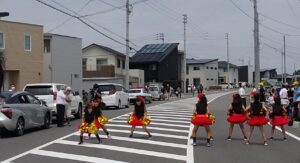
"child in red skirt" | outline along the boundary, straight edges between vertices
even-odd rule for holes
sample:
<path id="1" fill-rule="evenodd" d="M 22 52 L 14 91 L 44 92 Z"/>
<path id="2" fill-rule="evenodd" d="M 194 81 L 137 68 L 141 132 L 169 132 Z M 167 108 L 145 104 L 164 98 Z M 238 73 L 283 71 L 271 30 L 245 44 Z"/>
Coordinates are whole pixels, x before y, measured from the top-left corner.
<path id="1" fill-rule="evenodd" d="M 128 124 L 132 125 L 131 130 L 130 138 L 133 137 L 133 133 L 137 125 L 138 126 L 142 126 L 145 132 L 148 134 L 149 138 L 153 137 L 152 136 L 147 128 L 147 125 L 149 125 L 151 121 L 150 122 L 150 118 L 147 116 L 147 112 L 144 100 L 145 99 L 141 96 L 137 96 L 136 103 L 135 102 L 134 112 L 129 116 L 128 120 Z"/>
<path id="2" fill-rule="evenodd" d="M 198 101 L 195 107 L 194 114 L 194 115 L 192 118 L 191 123 L 195 125 L 194 126 L 192 133 L 193 143 L 191 144 L 195 146 L 197 145 L 196 140 L 196 135 L 198 130 L 200 126 L 205 128 L 207 135 L 207 142 L 206 146 L 208 147 L 212 146 L 211 145 L 210 141 L 212 137 L 210 126 L 211 125 L 213 124 L 213 121 L 209 118 L 211 115 L 208 108 L 207 99 L 204 94 L 200 93 L 198 95 Z"/>
<path id="3" fill-rule="evenodd" d="M 228 113 L 229 116 L 231 116 L 227 118 L 227 120 L 230 124 L 229 131 L 229 135 L 227 138 L 228 141 L 232 140 L 231 139 L 232 134 L 233 130 L 235 124 L 239 124 L 241 130 L 244 136 L 244 140 L 246 141 L 248 140 L 246 134 L 246 133 L 243 122 L 244 123 L 248 118 L 248 117 L 246 113 L 245 108 L 243 105 L 242 99 L 240 95 L 238 94 L 234 94 L 233 97 L 233 101 L 229 108 Z"/>
<path id="4" fill-rule="evenodd" d="M 265 117 L 267 110 L 264 105 L 260 102 L 260 98 L 258 94 L 255 92 L 251 92 L 254 102 L 245 110 L 250 113 L 250 119 L 247 123 L 250 127 L 250 132 L 248 138 L 248 142 L 247 140 L 246 144 L 249 144 L 249 142 L 254 130 L 254 127 L 259 127 L 259 128 L 264 140 L 264 145 L 268 145 L 267 143 L 267 139 L 264 130 L 263 125 L 267 124 L 269 121 L 269 119 Z"/>
<path id="5" fill-rule="evenodd" d="M 281 130 L 282 130 L 283 138 L 284 141 L 287 140 L 285 130 L 284 125 L 288 124 L 290 121 L 290 119 L 285 115 L 287 111 L 286 110 L 281 103 L 281 99 L 278 97 L 274 97 L 275 104 L 271 107 L 269 115 L 272 120 L 271 122 L 272 126 L 271 135 L 270 140 L 273 140 L 274 132 L 276 126 L 280 126 Z"/>

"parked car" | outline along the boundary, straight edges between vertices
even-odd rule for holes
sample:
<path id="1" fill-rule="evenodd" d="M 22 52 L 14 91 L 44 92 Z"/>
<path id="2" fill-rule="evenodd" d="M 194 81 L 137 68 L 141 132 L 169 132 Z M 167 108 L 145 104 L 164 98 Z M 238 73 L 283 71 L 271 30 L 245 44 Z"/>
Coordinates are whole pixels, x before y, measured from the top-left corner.
<path id="1" fill-rule="evenodd" d="M 149 86 L 149 92 L 151 95 L 153 100 L 165 100 L 165 96 L 163 92 L 162 91 L 161 92 L 162 88 L 161 86 Z"/>
<path id="2" fill-rule="evenodd" d="M 56 105 L 56 99 L 57 93 L 60 89 L 61 86 L 66 84 L 52 83 L 37 83 L 35 84 L 27 84 L 24 88 L 23 90 L 29 92 L 34 95 L 40 100 L 41 100 L 45 101 L 47 105 L 52 111 L 52 115 L 56 115 L 57 114 Z M 71 106 L 71 113 L 76 117 L 74 118 L 80 119 L 82 115 L 82 111 L 83 103 L 82 99 L 79 94 L 79 92 L 75 92 L 71 91 L 71 103 L 70 108 Z"/>
<path id="3" fill-rule="evenodd" d="M 136 96 L 140 96 L 144 97 L 145 101 L 145 103 L 151 103 L 152 101 L 152 95 L 143 88 L 135 88 L 128 90 L 128 91 L 130 103 L 134 103 L 136 100 Z"/>
<path id="4" fill-rule="evenodd" d="M 51 120 L 51 109 L 46 106 L 45 103 L 41 101 L 35 97 L 30 93 L 22 91 L 23 92 L 14 92 L 8 91 L 1 93 L 0 114 L 0 128 L 1 130 L 5 129 L 9 131 L 13 131 L 19 136 L 23 135 L 25 129 L 40 127 L 47 129 L 49 128 Z"/>
<path id="5" fill-rule="evenodd" d="M 233 89 L 233 87 L 230 83 L 229 85 L 229 87 L 227 83 L 223 83 L 220 85 L 222 88 L 223 89 Z"/>
<path id="6" fill-rule="evenodd" d="M 97 89 L 101 91 L 102 99 L 104 103 L 105 103 L 107 107 L 114 107 L 118 109 L 124 107 L 128 108 L 130 103 L 129 100 L 129 96 L 126 89 L 120 84 L 110 83 L 99 83 L 94 85 L 93 90 L 97 90 Z"/>

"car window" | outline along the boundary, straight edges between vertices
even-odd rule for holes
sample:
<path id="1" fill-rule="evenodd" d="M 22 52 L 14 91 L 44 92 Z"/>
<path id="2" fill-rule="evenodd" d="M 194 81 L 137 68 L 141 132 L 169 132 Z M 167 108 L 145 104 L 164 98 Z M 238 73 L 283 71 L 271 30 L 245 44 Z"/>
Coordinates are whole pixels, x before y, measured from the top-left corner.
<path id="1" fill-rule="evenodd" d="M 123 88 L 120 86 L 117 85 L 115 86 L 117 91 L 123 91 Z"/>
<path id="2" fill-rule="evenodd" d="M 62 85 L 56 85 L 57 92 L 58 91 L 60 91 L 61 86 L 64 86 Z"/>
<path id="3" fill-rule="evenodd" d="M 141 90 L 128 90 L 128 93 L 141 93 Z"/>
<path id="4" fill-rule="evenodd" d="M 27 95 L 28 101 L 32 104 L 40 104 L 39 100 L 30 95 Z"/>
<path id="5" fill-rule="evenodd" d="M 108 92 L 115 89 L 115 86 L 113 85 L 98 85 L 97 89 L 101 91 L 102 92 Z"/>
<path id="6" fill-rule="evenodd" d="M 152 91 L 158 91 L 158 87 L 149 87 L 149 90 Z"/>
<path id="7" fill-rule="evenodd" d="M 34 95 L 52 95 L 52 86 L 48 85 L 50 86 L 26 86 L 25 90 L 23 91 L 26 91 Z"/>
<path id="8" fill-rule="evenodd" d="M 30 103 L 26 95 L 21 95 L 17 96 L 17 97 L 15 101 L 16 103 L 23 104 L 29 104 Z"/>

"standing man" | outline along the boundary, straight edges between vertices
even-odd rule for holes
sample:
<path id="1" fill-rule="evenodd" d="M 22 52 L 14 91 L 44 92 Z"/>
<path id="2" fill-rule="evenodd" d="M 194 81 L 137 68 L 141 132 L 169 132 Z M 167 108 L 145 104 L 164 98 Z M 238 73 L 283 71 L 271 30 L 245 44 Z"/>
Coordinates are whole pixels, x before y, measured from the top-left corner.
<path id="1" fill-rule="evenodd" d="M 246 102 L 246 95 L 247 97 L 245 90 L 245 88 L 246 84 L 244 83 L 242 83 L 241 87 L 238 91 L 238 93 L 241 97 L 242 99 L 242 103 L 245 108 L 247 107 Z"/>
<path id="2" fill-rule="evenodd" d="M 16 89 L 15 84 L 11 84 L 9 90 L 9 91 L 14 92 Z"/>
<path id="3" fill-rule="evenodd" d="M 298 102 L 300 95 L 300 89 L 299 84 L 297 81 L 293 83 L 294 87 L 294 94 L 293 98 L 294 110 L 294 117 L 296 121 L 299 121 L 300 120 L 299 115 L 299 100 Z"/>
<path id="4" fill-rule="evenodd" d="M 167 96 L 167 100 L 171 99 L 170 98 L 170 93 L 171 89 L 170 91 L 170 85 L 168 83 L 166 87 Z"/>
<path id="5" fill-rule="evenodd" d="M 62 85 L 60 88 L 60 90 L 57 94 L 56 102 L 57 114 L 57 127 L 63 127 L 65 112 L 65 105 L 67 104 L 66 101 L 66 96 L 65 94 L 66 86 Z"/>
<path id="6" fill-rule="evenodd" d="M 279 94 L 281 101 L 281 103 L 286 109 L 289 103 L 288 96 L 288 90 L 286 89 L 286 85 L 282 85 L 282 89 L 280 90 Z"/>

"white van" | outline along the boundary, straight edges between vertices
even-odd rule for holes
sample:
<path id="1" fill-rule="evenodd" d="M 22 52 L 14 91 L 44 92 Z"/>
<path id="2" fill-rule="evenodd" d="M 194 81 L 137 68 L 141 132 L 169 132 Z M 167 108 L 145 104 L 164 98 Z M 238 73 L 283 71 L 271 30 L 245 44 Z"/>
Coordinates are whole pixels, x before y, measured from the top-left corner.
<path id="1" fill-rule="evenodd" d="M 124 107 L 128 108 L 130 104 L 129 97 L 129 96 L 126 89 L 120 84 L 110 83 L 98 83 L 96 84 L 95 84 L 93 89 L 96 90 L 100 90 L 101 92 L 103 102 L 105 103 L 107 107 L 114 107 L 118 109 Z"/>
<path id="2" fill-rule="evenodd" d="M 25 91 L 29 92 L 34 95 L 40 100 L 45 101 L 47 106 L 52 110 L 52 115 L 56 115 L 57 114 L 56 105 L 56 100 L 57 92 L 61 89 L 59 88 L 63 85 L 67 86 L 68 85 L 57 83 L 36 83 L 34 84 L 27 84 L 23 89 L 23 91 Z M 71 99 L 71 112 L 75 117 L 76 118 L 80 119 L 82 115 L 82 111 L 83 103 L 81 98 L 79 94 L 79 92 L 73 92 L 72 90 Z"/>

